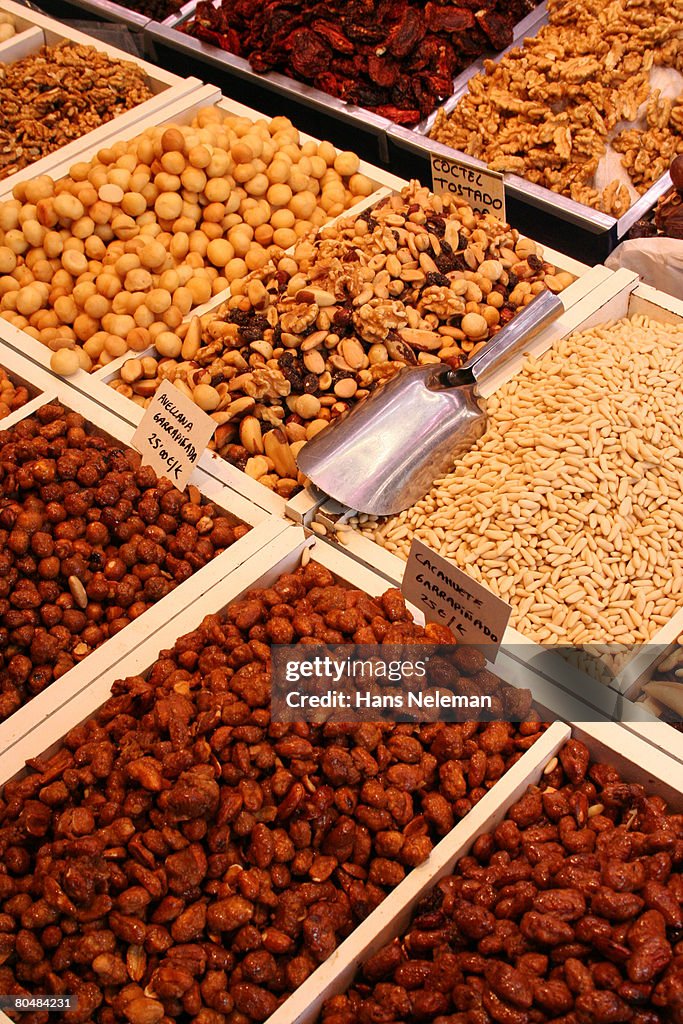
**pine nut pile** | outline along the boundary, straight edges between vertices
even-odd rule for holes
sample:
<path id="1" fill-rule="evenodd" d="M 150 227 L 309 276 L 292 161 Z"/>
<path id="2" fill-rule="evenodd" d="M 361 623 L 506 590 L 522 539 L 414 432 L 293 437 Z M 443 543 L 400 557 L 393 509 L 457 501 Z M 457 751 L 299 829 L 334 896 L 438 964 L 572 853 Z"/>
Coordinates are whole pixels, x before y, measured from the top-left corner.
<path id="1" fill-rule="evenodd" d="M 605 644 L 627 645 L 648 640 L 683 603 L 683 324 L 671 326 L 638 316 L 571 335 L 537 360 L 529 357 L 521 373 L 488 400 L 489 428 L 473 450 L 414 507 L 381 523 L 364 516 L 351 521 L 362 533 L 405 559 L 414 536 L 436 549 L 513 606 L 511 624 L 539 643 Z"/>

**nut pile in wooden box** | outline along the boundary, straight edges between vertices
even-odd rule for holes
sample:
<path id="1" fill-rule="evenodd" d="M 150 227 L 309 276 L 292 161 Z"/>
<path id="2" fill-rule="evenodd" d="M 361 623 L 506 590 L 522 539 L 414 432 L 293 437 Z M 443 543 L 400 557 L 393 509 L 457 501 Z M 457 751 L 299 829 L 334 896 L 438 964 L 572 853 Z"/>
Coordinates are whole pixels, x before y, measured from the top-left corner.
<path id="1" fill-rule="evenodd" d="M 4 719 L 70 669 L 250 530 L 203 499 L 195 486 L 182 493 L 166 479 L 159 479 L 150 467 L 141 467 L 139 454 L 97 434 L 81 415 L 54 401 L 0 434 L 0 681 L 0 721 Z"/>
<path id="2" fill-rule="evenodd" d="M 454 637 L 443 626 L 415 626 L 399 591 L 390 590 L 378 598 L 336 583 L 331 571 L 312 561 L 264 588 L 252 589 L 161 654 L 147 674 L 116 681 L 111 697 L 94 717 L 72 729 L 55 755 L 32 759 L 28 776 L 5 784 L 0 812 L 0 848 L 6 871 L 0 874 L 0 911 L 6 924 L 0 936 L 0 988 L 8 993 L 68 990 L 79 997 L 72 1024 L 121 1021 L 159 1024 L 186 1015 L 200 1021 L 264 1021 L 336 947 L 498 780 L 542 734 L 543 726 L 529 709 L 526 724 L 488 723 L 409 725 L 280 725 L 270 722 L 270 644 L 349 641 L 451 643 Z M 469 680 L 484 674 L 484 658 L 476 651 L 462 646 L 454 663 Z M 531 696 L 503 685 L 516 703 Z M 27 1024 L 45 1024 L 46 1014 L 28 1015 Z"/>
<path id="3" fill-rule="evenodd" d="M 680 872 L 683 821 L 660 797 L 649 794 L 644 786 L 627 782 L 609 763 L 592 761 L 587 746 L 572 738 L 547 765 L 542 780 L 511 806 L 505 819 L 493 831 L 478 835 L 470 852 L 420 902 L 407 929 L 367 959 L 350 990 L 327 1001 L 319 1020 L 325 1024 L 346 1024 L 384 1020 L 412 1024 L 429 1019 L 458 1024 L 571 1022 L 575 1024 L 605 1024 L 619 1021 L 634 1024 L 676 1024 L 683 1019 L 683 959 L 680 953 L 683 924 L 683 879 Z"/>
<path id="4" fill-rule="evenodd" d="M 196 320 L 173 350 L 165 347 L 165 336 L 156 341 L 157 358 L 130 359 L 110 385 L 143 406 L 166 378 L 214 417 L 219 425 L 213 444 L 220 455 L 287 499 L 302 486 L 295 459 L 303 444 L 405 365 L 444 361 L 459 367 L 541 290 L 563 291 L 575 278 L 544 260 L 542 248 L 493 216 L 477 216 L 464 201 L 436 196 L 414 181 L 400 193 L 381 201 L 355 218 L 343 219 L 321 230 L 314 240 L 303 240 L 292 253 L 232 282 L 230 298 L 221 309 L 205 315 L 203 329 Z"/>

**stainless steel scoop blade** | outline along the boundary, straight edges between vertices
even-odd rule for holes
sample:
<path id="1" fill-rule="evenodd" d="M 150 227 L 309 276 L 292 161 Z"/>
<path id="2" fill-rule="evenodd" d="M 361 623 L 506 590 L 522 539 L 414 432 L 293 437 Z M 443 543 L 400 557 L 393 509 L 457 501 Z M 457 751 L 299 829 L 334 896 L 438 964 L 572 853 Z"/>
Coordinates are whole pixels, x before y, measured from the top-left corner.
<path id="1" fill-rule="evenodd" d="M 394 514 L 411 506 L 427 493 L 435 479 L 449 471 L 457 458 L 469 450 L 485 431 L 487 422 L 484 402 L 477 388 L 509 359 L 522 352 L 526 343 L 565 311 L 560 298 L 545 290 L 501 329 L 485 347 L 457 371 L 444 362 L 404 368 L 345 415 L 339 418 L 302 448 L 297 457 L 298 467 L 313 483 L 334 499 L 356 510 L 380 516 Z"/>

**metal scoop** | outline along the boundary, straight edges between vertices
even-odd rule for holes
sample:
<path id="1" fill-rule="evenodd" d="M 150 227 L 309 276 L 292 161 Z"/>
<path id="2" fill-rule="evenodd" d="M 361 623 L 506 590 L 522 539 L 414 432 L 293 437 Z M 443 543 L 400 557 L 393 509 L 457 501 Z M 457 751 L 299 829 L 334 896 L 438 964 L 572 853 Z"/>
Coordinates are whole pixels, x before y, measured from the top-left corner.
<path id="1" fill-rule="evenodd" d="M 395 514 L 415 504 L 428 492 L 434 480 L 448 472 L 457 458 L 470 450 L 486 429 L 487 421 L 484 402 L 479 393 L 480 387 L 508 360 L 522 352 L 527 342 L 565 311 L 559 298 L 547 290 L 540 293 L 477 354 L 456 371 L 443 362 L 401 369 L 394 377 L 304 445 L 297 456 L 298 467 L 314 485 L 339 502 L 355 510 L 381 516 Z"/>

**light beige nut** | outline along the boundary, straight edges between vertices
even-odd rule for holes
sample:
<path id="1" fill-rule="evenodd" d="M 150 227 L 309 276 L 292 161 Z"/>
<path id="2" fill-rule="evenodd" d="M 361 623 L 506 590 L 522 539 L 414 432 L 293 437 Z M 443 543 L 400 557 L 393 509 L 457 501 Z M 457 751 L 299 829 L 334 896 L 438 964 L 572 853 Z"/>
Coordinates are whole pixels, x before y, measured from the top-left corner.
<path id="1" fill-rule="evenodd" d="M 88 597 L 85 589 L 80 579 L 77 576 L 73 575 L 68 577 L 68 584 L 73 598 L 79 608 L 84 609 L 88 606 Z"/>

